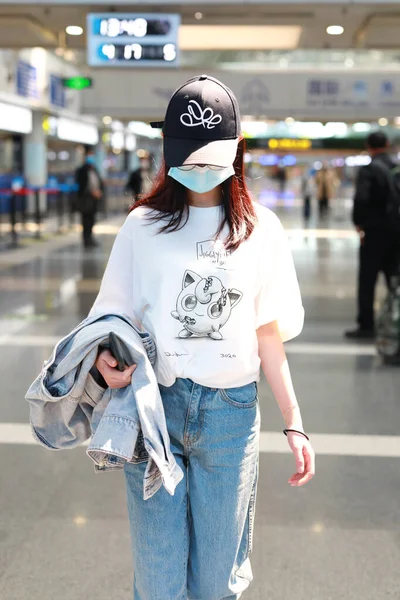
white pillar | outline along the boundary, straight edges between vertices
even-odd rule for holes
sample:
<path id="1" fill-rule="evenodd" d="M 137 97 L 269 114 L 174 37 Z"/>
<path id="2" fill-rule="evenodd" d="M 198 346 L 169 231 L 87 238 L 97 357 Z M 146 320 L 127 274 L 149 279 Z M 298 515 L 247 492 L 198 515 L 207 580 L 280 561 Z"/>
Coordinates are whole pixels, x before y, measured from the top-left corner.
<path id="1" fill-rule="evenodd" d="M 35 111 L 33 113 L 33 127 L 32 132 L 24 137 L 24 175 L 27 185 L 38 187 L 46 185 L 47 181 L 47 138 L 43 126 L 43 113 Z"/>
<path id="2" fill-rule="evenodd" d="M 102 178 L 107 178 L 107 170 L 105 166 L 105 163 L 107 155 L 106 147 L 101 138 L 95 149 L 96 165 Z M 101 136 L 101 131 L 100 134 Z"/>

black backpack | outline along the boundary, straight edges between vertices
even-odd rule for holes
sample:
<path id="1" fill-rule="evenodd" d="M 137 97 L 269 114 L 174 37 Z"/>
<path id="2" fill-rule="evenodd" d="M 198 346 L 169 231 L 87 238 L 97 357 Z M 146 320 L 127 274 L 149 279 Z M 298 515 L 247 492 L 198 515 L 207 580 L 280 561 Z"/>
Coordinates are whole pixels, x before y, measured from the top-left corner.
<path id="1" fill-rule="evenodd" d="M 386 215 L 389 229 L 400 232 L 400 165 L 395 165 L 391 167 L 379 160 L 375 160 L 373 164 L 374 167 L 378 167 L 381 172 L 384 172 L 387 180 L 389 193 L 388 194 L 386 206 Z"/>

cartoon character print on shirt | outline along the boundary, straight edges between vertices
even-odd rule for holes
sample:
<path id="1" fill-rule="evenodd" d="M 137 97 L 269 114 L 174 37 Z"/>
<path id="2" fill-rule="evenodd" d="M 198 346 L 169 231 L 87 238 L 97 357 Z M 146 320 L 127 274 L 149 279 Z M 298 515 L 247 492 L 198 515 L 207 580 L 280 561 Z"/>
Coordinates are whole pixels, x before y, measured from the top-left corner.
<path id="1" fill-rule="evenodd" d="M 184 273 L 182 290 L 177 300 L 177 310 L 171 312 L 172 317 L 180 321 L 184 327 L 178 334 L 180 338 L 189 338 L 193 336 L 206 337 L 216 340 L 222 340 L 223 336 L 220 330 L 230 318 L 232 310 L 239 302 L 244 294 L 235 289 L 226 290 L 222 282 L 219 278 L 212 276 L 204 278 L 192 271 L 188 270 Z"/>

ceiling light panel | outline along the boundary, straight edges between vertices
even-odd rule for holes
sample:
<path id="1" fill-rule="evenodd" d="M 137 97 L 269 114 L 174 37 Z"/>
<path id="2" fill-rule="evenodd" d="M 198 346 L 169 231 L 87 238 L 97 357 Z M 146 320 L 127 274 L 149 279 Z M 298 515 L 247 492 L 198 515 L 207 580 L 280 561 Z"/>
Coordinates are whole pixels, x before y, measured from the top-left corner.
<path id="1" fill-rule="evenodd" d="M 66 33 L 69 35 L 75 36 L 79 36 L 83 34 L 83 28 L 79 26 L 74 25 L 70 25 L 66 27 Z"/>
<path id="2" fill-rule="evenodd" d="M 339 25 L 330 25 L 332 26 L 328 26 L 326 30 L 329 35 L 341 35 L 344 33 L 344 29 L 343 26 Z"/>
<path id="3" fill-rule="evenodd" d="M 185 50 L 257 50 L 266 49 L 270 50 L 279 49 L 293 49 L 297 47 L 302 30 L 300 26 L 251 26 L 195 25 L 182 25 L 180 29 L 179 39 L 180 49 Z"/>

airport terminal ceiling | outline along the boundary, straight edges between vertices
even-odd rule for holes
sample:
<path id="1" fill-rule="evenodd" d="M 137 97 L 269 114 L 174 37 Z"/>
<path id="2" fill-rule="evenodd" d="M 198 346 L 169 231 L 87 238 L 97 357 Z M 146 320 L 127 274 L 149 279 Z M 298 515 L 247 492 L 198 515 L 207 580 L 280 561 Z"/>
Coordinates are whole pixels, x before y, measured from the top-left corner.
<path id="1" fill-rule="evenodd" d="M 392 49 L 397 47 L 400 22 L 399 2 L 354 2 L 350 3 L 320 2 L 236 2 L 192 1 L 176 4 L 168 2 L 121 2 L 111 5 L 106 2 L 73 2 L 63 3 L 55 1 L 36 2 L 15 0 L 11 2 L 0 2 L 0 47 L 13 48 L 41 46 L 55 49 L 60 45 L 75 49 L 84 49 L 86 45 L 85 27 L 87 13 L 110 10 L 114 12 L 160 12 L 179 13 L 182 18 L 183 29 L 181 34 L 184 50 L 211 49 L 220 37 L 210 34 L 216 26 L 248 26 L 269 28 L 257 35 L 250 36 L 255 50 L 332 49 Z M 246 37 L 232 31 L 232 35 L 238 49 L 251 49 Z M 82 36 L 64 36 L 65 28 L 71 24 L 82 27 L 84 31 Z M 329 35 L 326 30 L 331 25 L 344 27 L 342 35 Z M 199 36 L 197 32 L 202 33 L 203 41 Z"/>

